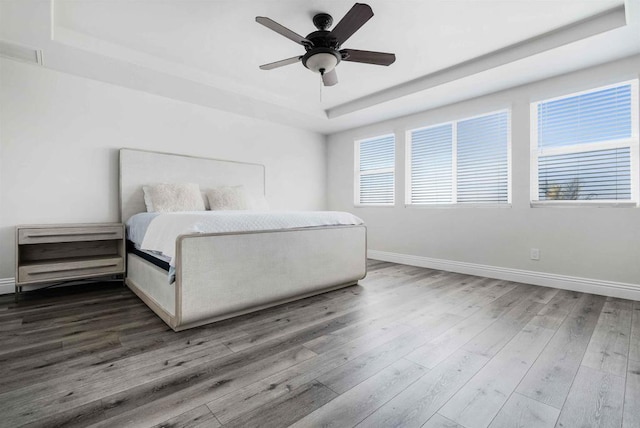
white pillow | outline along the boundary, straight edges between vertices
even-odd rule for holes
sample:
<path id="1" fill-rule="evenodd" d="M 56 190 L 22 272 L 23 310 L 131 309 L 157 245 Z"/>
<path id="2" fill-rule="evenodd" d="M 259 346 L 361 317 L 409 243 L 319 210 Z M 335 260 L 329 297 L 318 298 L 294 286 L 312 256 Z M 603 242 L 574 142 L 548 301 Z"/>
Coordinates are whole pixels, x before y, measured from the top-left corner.
<path id="1" fill-rule="evenodd" d="M 205 206 L 198 184 L 191 183 L 181 184 L 174 184 L 160 183 L 162 184 L 149 185 L 143 186 L 144 198 L 147 209 L 147 212 L 166 212 L 189 211 L 205 211 Z"/>
<path id="2" fill-rule="evenodd" d="M 243 186 L 220 186 L 222 187 L 217 187 L 207 190 L 207 198 L 209 201 L 209 206 L 212 211 L 231 210 L 245 210 L 249 209 L 249 202 Z"/>
<path id="3" fill-rule="evenodd" d="M 239 186 L 224 186 L 210 189 L 206 192 L 209 205 L 211 210 L 245 210 L 249 209 L 248 199 L 243 186 Z"/>

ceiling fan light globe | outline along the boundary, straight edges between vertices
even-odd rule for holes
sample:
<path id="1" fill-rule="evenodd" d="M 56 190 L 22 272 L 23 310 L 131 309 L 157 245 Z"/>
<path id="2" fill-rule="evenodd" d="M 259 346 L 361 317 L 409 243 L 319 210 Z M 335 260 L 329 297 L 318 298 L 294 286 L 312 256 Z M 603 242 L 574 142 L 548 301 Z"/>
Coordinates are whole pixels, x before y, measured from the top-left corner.
<path id="1" fill-rule="evenodd" d="M 316 53 L 308 58 L 305 63 L 305 67 L 314 72 L 319 73 L 322 71 L 323 74 L 329 72 L 335 68 L 338 63 L 338 60 L 334 54 L 328 53 Z"/>

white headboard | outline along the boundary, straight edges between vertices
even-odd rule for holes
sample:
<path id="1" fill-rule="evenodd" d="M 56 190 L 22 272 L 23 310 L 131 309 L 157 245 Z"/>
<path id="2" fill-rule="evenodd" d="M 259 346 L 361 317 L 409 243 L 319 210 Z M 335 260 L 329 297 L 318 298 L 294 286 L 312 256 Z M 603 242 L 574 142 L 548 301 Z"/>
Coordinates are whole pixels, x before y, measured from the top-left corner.
<path id="1" fill-rule="evenodd" d="M 162 183 L 198 183 L 202 190 L 213 187 L 229 185 L 243 185 L 250 195 L 265 195 L 265 165 L 196 157 L 182 155 L 130 149 L 120 149 L 119 163 L 120 167 L 120 203 L 121 221 L 125 222 L 132 215 L 146 211 L 142 189 L 142 185 Z"/>

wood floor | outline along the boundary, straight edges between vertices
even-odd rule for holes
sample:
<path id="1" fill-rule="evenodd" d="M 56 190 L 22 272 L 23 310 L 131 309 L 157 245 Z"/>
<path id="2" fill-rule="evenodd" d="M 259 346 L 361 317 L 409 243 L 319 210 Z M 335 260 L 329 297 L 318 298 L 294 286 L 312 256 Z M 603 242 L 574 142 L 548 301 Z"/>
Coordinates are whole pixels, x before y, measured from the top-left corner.
<path id="1" fill-rule="evenodd" d="M 380 262 L 370 261 L 368 277 L 355 286 L 181 333 L 174 333 L 126 288 L 107 284 L 52 290 L 31 295 L 16 304 L 11 296 L 0 296 L 0 426 L 54 426 L 263 427 L 487 427 L 640 427 L 640 303 L 624 300 Z"/>

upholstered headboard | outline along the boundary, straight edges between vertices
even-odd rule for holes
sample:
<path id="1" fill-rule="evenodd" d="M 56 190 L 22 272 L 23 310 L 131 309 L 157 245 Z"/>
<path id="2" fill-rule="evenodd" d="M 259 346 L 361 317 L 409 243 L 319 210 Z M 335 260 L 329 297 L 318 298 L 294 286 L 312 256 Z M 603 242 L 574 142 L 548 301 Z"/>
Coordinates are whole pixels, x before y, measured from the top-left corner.
<path id="1" fill-rule="evenodd" d="M 172 154 L 130 149 L 121 149 L 119 162 L 120 166 L 120 203 L 121 221 L 125 222 L 129 218 L 135 214 L 146 211 L 142 189 L 142 185 L 162 183 L 198 183 L 203 190 L 211 187 L 224 186 L 243 185 L 250 195 L 265 195 L 265 165 Z"/>

